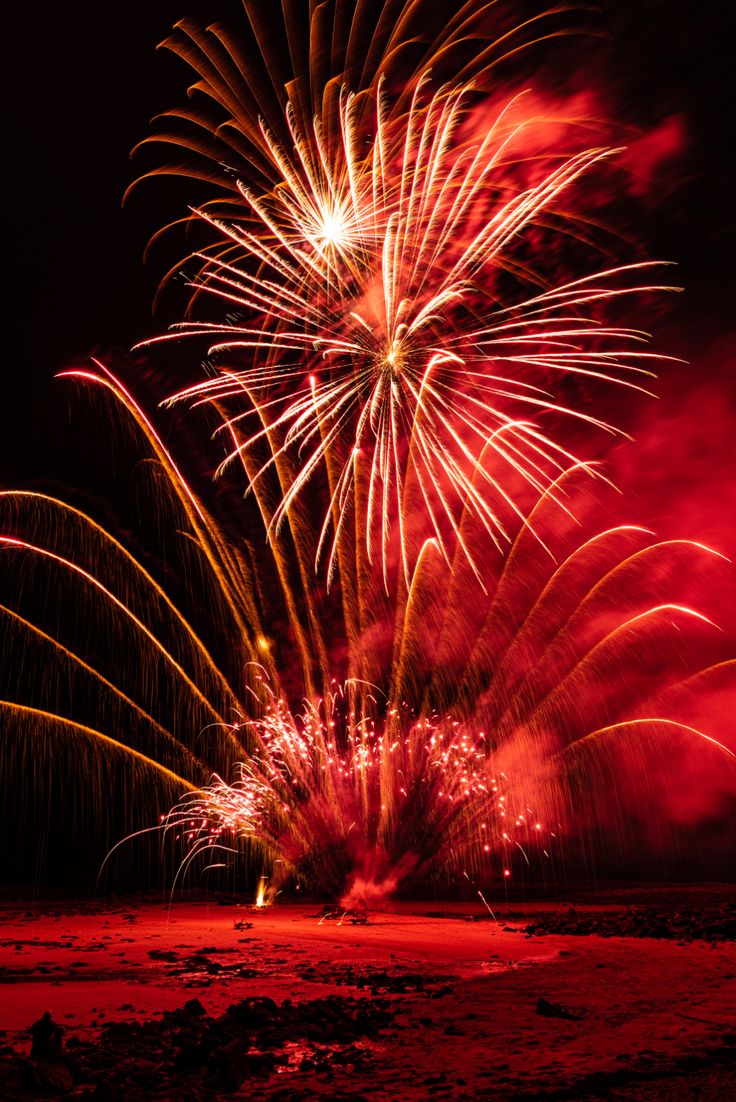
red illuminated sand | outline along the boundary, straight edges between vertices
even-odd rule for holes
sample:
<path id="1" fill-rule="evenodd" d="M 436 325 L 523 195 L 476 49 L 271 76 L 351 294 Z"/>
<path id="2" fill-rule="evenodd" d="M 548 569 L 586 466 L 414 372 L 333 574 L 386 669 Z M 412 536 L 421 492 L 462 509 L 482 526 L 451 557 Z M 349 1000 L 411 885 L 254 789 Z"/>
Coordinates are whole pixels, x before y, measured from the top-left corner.
<path id="1" fill-rule="evenodd" d="M 257 995 L 298 1002 L 333 994 L 370 998 L 370 988 L 357 983 L 381 971 L 398 982 L 402 974 L 422 977 L 421 988 L 387 992 L 396 1020 L 366 1045 L 370 1070 L 333 1067 L 328 1079 L 292 1063 L 240 1090 L 250 1096 L 267 1098 L 288 1086 L 294 1097 L 330 1097 L 343 1091 L 374 1098 L 513 1098 L 561 1089 L 560 1099 L 590 1093 L 590 1075 L 604 1074 L 614 1098 L 728 1098 L 736 1086 L 736 1072 L 722 1052 L 736 1026 L 736 949 L 733 942 L 709 943 L 626 937 L 562 936 L 525 937 L 518 929 L 544 911 L 566 910 L 565 905 L 523 905 L 524 917 L 493 922 L 483 908 L 465 904 L 395 905 L 389 912 L 371 915 L 368 926 L 319 922 L 319 907 L 286 905 L 255 911 L 246 906 L 187 903 L 164 905 L 5 908 L 0 919 L 0 960 L 4 989 L 0 1007 L 0 1028 L 16 1051 L 28 1054 L 27 1027 L 47 1009 L 66 1029 L 66 1035 L 93 1041 L 107 1022 L 151 1019 L 196 997 L 214 1018 L 235 1002 Z M 536 1012 L 539 997 L 568 1008 L 579 1020 L 543 1017 Z M 596 915 L 604 907 L 577 908 Z M 709 1070 L 708 1052 L 719 1052 Z"/>

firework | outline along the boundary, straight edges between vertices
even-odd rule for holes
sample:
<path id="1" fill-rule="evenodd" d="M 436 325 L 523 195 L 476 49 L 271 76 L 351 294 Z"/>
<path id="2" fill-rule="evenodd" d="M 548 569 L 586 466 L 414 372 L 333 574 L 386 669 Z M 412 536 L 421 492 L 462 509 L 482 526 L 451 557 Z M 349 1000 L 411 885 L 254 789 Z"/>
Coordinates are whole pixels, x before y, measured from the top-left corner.
<path id="1" fill-rule="evenodd" d="M 230 783 L 215 775 L 205 788 L 187 795 L 162 821 L 162 829 L 184 843 L 186 855 L 180 871 L 202 856 L 217 858 L 223 849 L 237 852 L 237 841 L 256 841 L 276 872 L 276 883 L 294 875 L 328 895 L 355 900 L 361 891 L 371 890 L 372 896 L 389 895 L 408 880 L 420 881 L 458 863 L 486 879 L 501 853 L 506 868 L 509 847 L 516 847 L 526 860 L 530 840 L 546 854 L 550 835 L 526 804 L 516 814 L 507 791 L 509 778 L 489 775 L 485 738 L 446 718 L 414 720 L 391 708 L 378 727 L 374 718 L 358 718 L 349 707 L 349 686 L 336 686 L 328 701 L 305 702 L 303 710 L 293 715 L 283 700 L 271 698 L 263 718 L 248 724 L 246 740 L 253 749 Z"/>
<path id="2" fill-rule="evenodd" d="M 607 322 L 603 304 L 649 288 L 653 265 L 620 266 L 561 284 L 530 259 L 524 240 L 550 231 L 590 241 L 593 223 L 571 212 L 579 182 L 614 151 L 603 148 L 562 151 L 558 132 L 571 129 L 571 120 L 537 116 L 524 94 L 496 109 L 487 94 L 501 65 L 533 45 L 573 31 L 557 9 L 541 10 L 520 25 L 472 0 L 441 20 L 423 0 L 386 5 L 336 3 L 329 11 L 285 13 L 283 29 L 258 3 L 246 4 L 250 24 L 239 39 L 219 25 L 203 32 L 184 20 L 165 44 L 195 69 L 192 105 L 163 115 L 166 125 L 146 141 L 186 150 L 188 160 L 144 175 L 190 174 L 207 183 L 211 197 L 184 219 L 210 231 L 211 243 L 175 267 L 196 271 L 192 302 L 207 298 L 225 322 L 184 323 L 174 331 L 208 338 L 217 376 L 174 397 L 225 404 L 231 411 L 221 430 L 244 469 L 270 535 L 276 538 L 295 498 L 327 475 L 328 490 L 314 556 L 327 558 L 327 579 L 364 570 L 352 547 L 360 539 L 370 564 L 379 558 L 386 590 L 397 564 L 406 585 L 425 536 L 433 535 L 446 555 L 459 539 L 458 517 L 470 505 L 499 549 L 509 544 L 499 502 L 521 508 L 524 487 L 534 499 L 572 460 L 562 423 L 569 416 L 612 433 L 614 429 L 592 413 L 569 407 L 565 381 L 595 380 L 640 389 L 659 358 L 641 349 L 644 334 Z M 340 542 L 349 545 L 340 565 Z"/>
<path id="3" fill-rule="evenodd" d="M 467 0 L 449 14 L 430 0 L 335 0 L 317 7 L 306 5 L 277 9 L 262 0 L 244 0 L 246 16 L 236 31 L 220 23 L 203 28 L 190 19 L 181 20 L 161 45 L 183 61 L 196 73 L 186 106 L 165 111 L 154 120 L 154 131 L 136 150 L 142 153 L 149 145 L 179 152 L 180 160 L 164 165 L 157 163 L 135 181 L 181 175 L 208 186 L 207 210 L 248 222 L 248 211 L 242 204 L 238 181 L 248 181 L 262 195 L 295 174 L 308 192 L 334 141 L 340 145 L 339 100 L 344 91 L 358 96 L 354 116 L 367 137 L 373 124 L 372 100 L 379 80 L 384 79 L 392 93 L 393 117 L 401 118 L 409 106 L 414 78 L 430 69 L 438 83 L 474 81 L 481 88 L 509 61 L 538 44 L 581 33 L 580 24 L 571 27 L 569 9 L 543 8 L 519 24 L 512 6 Z M 198 221 L 189 214 L 156 233 L 152 245 L 167 231 Z M 218 240 L 209 246 L 216 255 L 231 245 Z M 293 132 L 299 135 L 300 149 L 293 150 Z M 179 271 L 186 260 L 177 263 L 169 276 Z"/>
<path id="4" fill-rule="evenodd" d="M 690 600 L 699 564 L 723 558 L 694 540 L 659 540 L 641 526 L 599 524 L 590 479 L 603 499 L 608 481 L 567 442 L 571 423 L 613 434 L 616 428 L 569 397 L 574 386 L 643 389 L 660 357 L 644 349 L 646 334 L 616 321 L 617 305 L 659 288 L 652 263 L 587 265 L 560 279 L 539 260 L 551 240 L 586 247 L 599 239 L 582 211 L 585 188 L 614 149 L 580 147 L 577 129 L 539 117 L 529 96 L 495 108 L 486 77 L 527 39 L 515 31 L 484 38 L 485 5 L 470 0 L 424 43 L 416 28 L 432 6 L 419 0 L 376 7 L 338 2 L 309 10 L 309 35 L 286 20 L 289 65 L 268 38 L 261 8 L 247 4 L 260 52 L 256 61 L 218 29 L 203 35 L 182 23 L 173 44 L 198 70 L 212 112 L 178 113 L 185 128 L 156 136 L 188 149 L 215 195 L 184 220 L 212 235 L 187 261 L 193 271 L 190 307 L 213 315 L 179 324 L 167 338 L 206 338 L 211 375 L 172 397 L 215 410 L 229 458 L 240 463 L 269 543 L 252 538 L 254 512 L 215 519 L 132 394 L 103 364 L 67 375 L 107 396 L 136 443 L 136 517 L 124 540 L 79 507 L 36 491 L 2 491 L 5 600 L 0 609 L 11 653 L 26 651 L 43 670 L 0 702 L 6 723 L 8 776 L 25 775 L 65 738 L 85 764 L 79 802 L 103 819 L 114 773 L 125 808 L 137 807 L 126 833 L 177 839 L 182 877 L 244 853 L 275 893 L 288 879 L 349 901 L 366 900 L 436 876 L 508 880 L 519 866 L 558 859 L 560 834 L 616 829 L 621 840 L 642 803 L 660 800 L 666 763 L 686 761 L 691 747 L 732 766 L 730 741 L 691 718 L 684 702 L 733 676 L 734 663 L 717 663 L 717 625 Z M 164 810 L 158 826 L 141 828 L 138 805 L 147 791 Z M 597 797 L 615 787 L 616 814 L 606 821 Z M 326 559 L 326 588 L 314 571 Z"/>
<path id="5" fill-rule="evenodd" d="M 431 90 L 420 79 L 408 112 L 398 125 L 379 88 L 376 97 L 376 134 L 367 150 L 351 95 L 340 98 L 339 148 L 328 151 L 321 136 L 323 123 L 314 122 L 315 160 L 298 131 L 291 130 L 300 173 L 266 132 L 263 136 L 285 177 L 269 195 L 257 196 L 241 185 L 240 194 L 257 226 L 251 230 L 198 213 L 227 239 L 239 258 L 225 261 L 203 255 L 199 288 L 231 313 L 227 324 L 184 322 L 171 335 L 206 336 L 217 375 L 182 391 L 172 399 L 246 406 L 227 417 L 222 428 L 235 442 L 228 460 L 241 459 L 251 491 L 288 455 L 292 472 L 277 508 L 266 518 L 269 535 L 277 536 L 294 501 L 325 468 L 330 472 L 330 497 L 317 543 L 316 558 L 327 549 L 328 581 L 333 578 L 349 517 L 371 560 L 380 559 L 385 588 L 397 557 L 406 584 L 425 536 L 433 535 L 446 558 L 458 541 L 481 581 L 481 571 L 458 526 L 461 513 L 470 507 L 499 550 L 509 542 L 499 503 L 523 515 L 519 486 L 543 493 L 575 458 L 564 443 L 545 430 L 539 420 L 572 418 L 611 433 L 613 426 L 566 403 L 560 384 L 572 378 L 642 390 L 660 356 L 640 348 L 646 334 L 604 322 L 603 303 L 658 289 L 647 282 L 655 265 L 645 263 L 613 268 L 551 287 L 522 257 L 520 240 L 544 223 L 572 232 L 561 202 L 612 151 L 595 147 L 566 158 L 556 147 L 529 169 L 526 138 L 540 120 L 518 115 L 518 104 L 510 104 L 480 138 L 462 138 L 472 92 L 466 87 Z M 521 285 L 513 303 L 504 305 L 503 278 Z"/>
<path id="6" fill-rule="evenodd" d="M 152 509 L 171 518 L 161 553 L 179 560 L 189 579 L 181 608 L 169 573 L 155 570 L 150 549 L 143 563 L 89 516 L 61 501 L 35 492 L 4 492 L 4 573 L 13 595 L 1 608 L 8 644 L 17 655 L 24 647 L 47 672 L 26 700 L 3 700 L 8 746 L 4 767 L 43 760 L 43 746 L 64 737 L 86 760 L 84 797 L 98 815 L 104 805 L 108 768 L 125 781 L 151 823 L 151 800 L 165 810 L 162 828 L 184 848 L 180 874 L 221 864 L 238 852 L 269 872 L 272 891 L 290 879 L 332 895 L 352 891 L 351 899 L 390 893 L 407 883 L 467 873 L 479 884 L 558 860 L 562 841 L 605 821 L 600 796 L 612 787 L 655 803 L 664 759 L 679 760 L 685 746 L 731 761 L 728 743 L 687 718 L 682 699 L 732 676 L 733 663 L 700 672 L 703 649 L 718 629 L 684 599 L 700 561 L 720 561 L 710 550 L 692 541 L 656 541 L 641 527 L 596 528 L 597 505 L 582 493 L 588 476 L 577 467 L 558 478 L 555 491 L 540 496 L 527 525 L 518 521 L 508 554 L 489 559 L 482 591 L 461 551 L 449 566 L 433 539 L 426 542 L 406 593 L 376 640 L 374 611 L 364 605 L 361 640 L 335 668 L 348 637 L 327 639 L 295 569 L 275 570 L 265 598 L 265 560 L 258 575 L 183 479 L 180 470 L 131 396 L 108 372 L 81 372 L 81 385 L 105 389 L 137 433 L 135 452 L 153 462 Z M 287 647 L 268 632 L 269 615 L 289 624 Z M 463 522 L 468 540 L 484 530 L 469 510 Z M 563 493 L 577 519 L 560 522 L 558 493 Z M 202 608 L 215 609 L 218 639 L 212 639 Z M 87 610 L 81 623 L 56 611 L 76 605 Z M 26 606 L 45 589 L 46 617 Z M 13 563 L 34 586 L 14 585 Z M 631 760 L 638 754 L 641 765 L 632 779 Z"/>

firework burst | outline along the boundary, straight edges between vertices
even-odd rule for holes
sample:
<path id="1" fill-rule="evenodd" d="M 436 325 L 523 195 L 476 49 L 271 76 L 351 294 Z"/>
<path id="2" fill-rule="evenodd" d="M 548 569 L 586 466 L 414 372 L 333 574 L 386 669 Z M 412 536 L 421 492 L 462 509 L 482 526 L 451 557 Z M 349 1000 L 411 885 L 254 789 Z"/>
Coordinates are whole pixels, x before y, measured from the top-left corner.
<path id="1" fill-rule="evenodd" d="M 170 399 L 215 408 L 228 455 L 222 468 L 239 461 L 270 542 L 246 540 L 236 522 L 224 527 L 203 504 L 131 392 L 104 366 L 67 374 L 109 396 L 132 436 L 150 524 L 125 541 L 80 508 L 38 491 L 2 491 L 3 621 L 11 653 L 29 653 L 43 670 L 1 700 L 8 751 L 1 760 L 8 785 L 54 757 L 61 735 L 75 751 L 76 811 L 104 817 L 110 791 L 122 786 L 126 811 L 153 792 L 163 833 L 185 843 L 180 873 L 217 864 L 224 849 L 245 854 L 276 883 L 290 876 L 323 892 L 364 898 L 448 872 L 490 881 L 538 855 L 553 862 L 559 825 L 581 837 L 601 818 L 597 794 L 615 786 L 617 812 L 606 825 L 625 839 L 631 805 L 656 801 L 667 765 L 693 747 L 732 766 L 729 738 L 690 719 L 683 702 L 733 676 L 734 663 L 717 661 L 716 624 L 689 599 L 701 563 L 722 558 L 696 541 L 658 540 L 641 526 L 598 524 L 588 486 L 607 493 L 607 480 L 566 443 L 570 421 L 612 434 L 616 428 L 569 397 L 576 384 L 644 390 L 659 357 L 644 349 L 645 333 L 617 323 L 615 305 L 659 288 L 647 262 L 553 278 L 539 258 L 548 240 L 593 244 L 592 225 L 576 210 L 582 191 L 614 150 L 566 142 L 570 127 L 538 117 L 522 95 L 489 115 L 487 75 L 525 39 L 511 30 L 473 51 L 489 5 L 468 0 L 426 44 L 416 27 L 433 6 L 418 0 L 376 6 L 337 2 L 304 6 L 308 35 L 287 17 L 286 51 L 272 51 L 261 6 L 248 4 L 259 54 L 250 59 L 219 29 L 203 34 L 182 23 L 173 46 L 194 65 L 214 113 L 178 112 L 190 136 L 157 134 L 200 158 L 192 173 L 217 191 L 184 220 L 211 231 L 214 241 L 186 259 L 193 269 L 191 308 L 206 304 L 214 318 L 185 321 L 164 339 L 206 339 L 211 375 Z M 325 558 L 332 592 L 322 592 L 313 565 Z"/>
<path id="2" fill-rule="evenodd" d="M 154 515 L 170 517 L 159 552 L 164 562 L 179 561 L 187 579 L 182 606 L 169 569 L 158 569 L 151 548 L 141 560 L 83 511 L 39 492 L 7 491 L 2 495 L 5 598 L 0 609 L 9 650 L 43 664 L 44 681 L 30 680 L 26 698 L 4 698 L 5 770 L 33 771 L 68 745 L 86 765 L 74 812 L 88 824 L 109 804 L 109 784 L 133 798 L 141 828 L 164 807 L 163 830 L 185 846 L 181 874 L 221 863 L 231 850 L 271 873 L 270 885 L 295 880 L 327 894 L 386 895 L 410 882 L 466 874 L 483 884 L 543 861 L 554 871 L 562 842 L 605 824 L 600 795 L 615 789 L 622 814 L 614 826 L 625 838 L 627 802 L 656 804 L 670 763 L 685 760 L 690 748 L 732 762 L 728 739 L 690 719 L 682 702 L 733 677 L 733 662 L 701 668 L 718 630 L 685 597 L 702 563 L 720 559 L 693 541 L 657 541 L 640 527 L 597 528 L 585 470 L 572 467 L 540 498 L 525 524 L 509 509 L 510 550 L 487 563 L 484 594 L 460 549 L 449 566 L 434 539 L 426 541 L 406 591 L 376 638 L 374 609 L 363 604 L 357 640 L 328 638 L 298 571 L 274 572 L 267 594 L 255 547 L 241 552 L 204 508 L 130 394 L 109 373 L 84 371 L 79 382 L 111 394 L 137 437 L 134 451 L 156 475 L 149 487 Z M 485 529 L 469 509 L 462 526 L 473 545 Z M 556 498 L 563 493 L 577 519 L 562 524 Z M 288 626 L 280 642 L 267 627 L 275 618 Z M 58 615 L 63 606 L 86 610 L 80 621 Z"/>
<path id="3" fill-rule="evenodd" d="M 523 845 L 531 838 L 548 858 L 549 835 L 527 805 L 514 814 L 508 792 L 508 777 L 491 775 L 485 736 L 447 718 L 414 719 L 399 708 L 381 709 L 382 719 L 358 718 L 349 703 L 352 685 L 335 685 L 329 699 L 305 703 L 294 715 L 283 700 L 268 694 L 263 718 L 245 723 L 242 735 L 251 752 L 229 782 L 216 775 L 205 788 L 188 794 L 162 821 L 162 829 L 184 843 L 186 854 L 179 871 L 203 856 L 218 858 L 223 849 L 237 852 L 237 842 L 254 840 L 273 870 L 271 892 L 291 876 L 335 898 L 343 893 L 354 902 L 363 891 L 386 896 L 408 880 L 420 882 L 429 874 L 462 867 L 487 879 L 493 861 L 509 865 L 508 847 L 515 847 L 529 860 Z"/>
<path id="4" fill-rule="evenodd" d="M 330 495 L 317 545 L 317 560 L 327 548 L 328 579 L 334 578 L 347 517 L 364 539 L 369 562 L 379 558 L 387 590 L 391 565 L 397 558 L 407 584 L 423 539 L 431 533 L 447 559 L 457 540 L 482 581 L 478 562 L 460 533 L 459 516 L 470 507 L 498 550 L 509 543 L 500 503 L 523 515 L 518 485 L 543 493 L 575 458 L 562 441 L 547 432 L 539 420 L 572 418 L 610 433 L 616 429 L 593 414 L 567 405 L 560 384 L 573 377 L 643 391 L 656 363 L 667 358 L 642 349 L 645 333 L 605 323 L 603 303 L 661 288 L 650 284 L 653 263 L 618 266 L 551 287 L 522 257 L 519 241 L 543 224 L 571 234 L 575 223 L 562 204 L 580 181 L 613 151 L 594 147 L 567 157 L 555 148 L 528 167 L 524 140 L 540 119 L 518 116 L 518 101 L 508 106 L 480 138 L 463 136 L 472 89 L 444 87 L 432 93 L 428 80 L 420 80 L 408 111 L 398 125 L 378 85 L 375 136 L 367 150 L 352 95 L 339 100 L 341 145 L 328 152 L 316 120 L 312 144 L 303 141 L 289 112 L 298 171 L 266 132 L 263 136 L 285 178 L 272 192 L 259 198 L 241 184 L 240 193 L 258 227 L 249 231 L 198 212 L 228 240 L 238 259 L 214 260 L 204 253 L 197 287 L 230 311 L 229 322 L 181 323 L 173 333 L 208 337 L 210 359 L 218 365 L 216 376 L 182 391 L 171 400 L 243 404 L 222 425 L 234 443 L 228 460 L 242 459 L 252 490 L 287 452 L 295 457 L 293 477 L 266 527 L 276 537 L 293 503 L 326 465 L 330 472 Z M 504 304 L 504 279 L 521 287 L 512 304 Z"/>

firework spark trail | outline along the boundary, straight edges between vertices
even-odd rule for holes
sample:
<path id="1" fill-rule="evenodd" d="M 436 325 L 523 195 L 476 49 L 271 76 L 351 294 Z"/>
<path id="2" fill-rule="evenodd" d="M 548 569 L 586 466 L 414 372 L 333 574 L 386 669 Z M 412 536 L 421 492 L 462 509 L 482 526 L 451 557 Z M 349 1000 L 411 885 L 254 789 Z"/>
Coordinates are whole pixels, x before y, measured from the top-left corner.
<path id="1" fill-rule="evenodd" d="M 339 711 L 334 702 L 346 699 L 342 690 L 331 701 L 310 703 L 298 717 L 291 714 L 282 700 L 274 701 L 264 720 L 258 721 L 254 752 L 230 783 L 215 775 L 208 786 L 186 795 L 162 820 L 160 829 L 183 843 L 182 870 L 203 854 L 209 860 L 220 849 L 236 853 L 238 840 L 256 841 L 261 852 L 272 862 L 275 889 L 293 876 L 334 898 L 341 896 L 346 906 L 373 904 L 409 881 L 419 882 L 443 870 L 491 879 L 510 876 L 516 850 L 527 865 L 558 849 L 558 836 L 501 769 L 494 776 L 485 737 L 448 718 L 418 721 L 403 716 L 398 728 L 391 711 L 384 727 Z M 673 730 L 705 741 L 734 762 L 736 755 L 721 743 L 685 723 L 654 717 L 612 724 L 570 743 L 560 754 L 560 762 L 610 736 L 643 728 L 668 733 Z"/>
<path id="2" fill-rule="evenodd" d="M 357 96 L 356 121 L 360 134 L 369 135 L 373 122 L 372 98 L 382 77 L 397 97 L 394 107 L 396 119 L 406 114 L 416 76 L 431 69 L 440 84 L 449 78 L 458 83 L 473 81 L 484 90 L 504 62 L 541 43 L 581 32 L 569 19 L 570 8 L 549 7 L 516 24 L 516 11 L 501 12 L 501 5 L 468 0 L 449 15 L 431 0 L 396 0 L 384 5 L 373 0 L 337 0 L 310 13 L 307 6 L 276 9 L 266 0 L 244 0 L 247 17 L 236 34 L 220 23 L 203 28 L 190 19 L 181 20 L 161 45 L 185 62 L 196 75 L 186 107 L 163 112 L 154 121 L 154 132 L 137 146 L 138 152 L 153 144 L 180 151 L 185 157 L 172 164 L 155 164 L 134 182 L 173 174 L 206 183 L 213 196 L 206 204 L 210 213 L 234 215 L 247 223 L 238 192 L 240 180 L 253 180 L 258 193 L 265 194 L 288 178 L 297 177 L 308 206 L 313 192 L 325 198 L 333 194 L 325 178 L 335 144 L 341 141 L 339 100 L 344 88 Z M 156 232 L 151 247 L 170 230 L 187 225 L 194 216 L 188 215 Z M 342 229 L 345 213 L 337 202 L 333 207 L 333 225 Z M 220 257 L 230 250 L 221 240 L 210 247 Z M 184 260 L 177 263 L 163 282 L 181 270 Z M 294 149 L 294 131 L 299 135 L 299 150 Z"/>
<path id="3" fill-rule="evenodd" d="M 650 393 L 641 383 L 666 356 L 640 350 L 643 332 L 606 324 L 599 315 L 604 302 L 665 288 L 642 281 L 657 265 L 648 262 L 614 267 L 521 297 L 509 307 L 499 301 L 499 275 L 520 268 L 512 257 L 524 232 L 550 218 L 565 221 L 559 198 L 612 152 L 595 148 L 564 158 L 554 149 L 538 181 L 525 186 L 514 179 L 514 148 L 537 119 L 512 119 L 505 110 L 481 140 L 459 138 L 472 90 L 441 88 L 433 93 L 424 79 L 398 132 L 378 90 L 377 133 L 370 150 L 355 150 L 354 96 L 340 100 L 342 144 L 338 168 L 321 160 L 322 182 L 305 166 L 310 193 L 275 145 L 272 155 L 286 175 L 282 185 L 263 199 L 241 186 L 241 194 L 261 228 L 249 231 L 199 212 L 244 253 L 238 265 L 202 256 L 201 290 L 244 315 L 244 322 L 181 322 L 165 340 L 187 335 L 208 338 L 210 356 L 227 361 L 216 376 L 181 391 L 171 401 L 246 403 L 224 423 L 238 441 L 226 463 L 267 444 L 272 450 L 248 480 L 252 490 L 287 452 L 299 466 L 268 523 L 269 535 L 276 540 L 292 506 L 330 459 L 338 465 L 315 556 L 328 556 L 328 581 L 334 578 L 346 519 L 364 496 L 366 504 L 355 522 L 371 562 L 377 555 L 388 590 L 393 537 L 398 533 L 403 580 L 408 584 L 418 532 L 407 533 L 405 495 L 416 485 L 429 528 L 446 558 L 457 539 L 480 581 L 481 569 L 459 530 L 459 516 L 469 507 L 499 550 L 509 541 L 500 505 L 524 515 L 512 480 L 543 493 L 576 457 L 532 418 L 540 415 L 572 418 L 608 433 L 615 427 L 554 397 L 555 376 L 576 377 Z M 254 415 L 263 426 L 240 438 L 241 426 Z"/>
<path id="4" fill-rule="evenodd" d="M 688 691 L 730 673 L 733 663 L 698 667 L 716 624 L 688 601 L 694 565 L 715 555 L 695 541 L 660 541 L 643 527 L 596 525 L 581 486 L 592 474 L 602 495 L 607 481 L 596 465 L 576 457 L 557 427 L 575 420 L 592 430 L 615 434 L 616 427 L 565 397 L 577 383 L 642 391 L 662 357 L 643 349 L 647 334 L 616 322 L 618 306 L 660 289 L 651 263 L 616 264 L 553 281 L 534 261 L 551 235 L 574 246 L 594 243 L 588 222 L 571 207 L 615 150 L 559 144 L 571 121 L 543 120 L 518 95 L 488 122 L 487 73 L 523 46 L 527 28 L 510 30 L 452 69 L 452 53 L 478 32 L 487 4 L 468 0 L 427 44 L 416 38 L 414 21 L 432 8 L 422 0 L 397 0 L 378 16 L 362 1 L 336 0 L 328 53 L 319 50 L 329 18 L 300 34 L 285 15 L 291 73 L 277 54 L 270 72 L 266 12 L 247 0 L 260 53 L 249 59 L 219 27 L 202 34 L 183 22 L 174 48 L 200 71 L 197 87 L 217 110 L 179 112 L 191 136 L 156 134 L 200 158 L 192 172 L 218 192 L 188 216 L 216 240 L 193 254 L 192 305 L 209 302 L 216 320 L 185 321 L 164 339 L 206 338 L 216 375 L 172 397 L 217 409 L 230 458 L 240 462 L 271 542 L 267 549 L 240 545 L 204 508 L 138 402 L 105 367 L 69 373 L 80 383 L 112 395 L 160 476 L 156 492 L 171 507 L 188 610 L 167 590 L 170 544 L 138 558 L 91 516 L 46 495 L 3 492 L 2 560 L 44 586 L 52 613 L 42 620 L 20 585 L 0 611 L 10 641 L 49 659 L 30 701 L 0 700 L 13 751 L 2 760 L 23 775 L 48 730 L 97 753 L 102 764 L 129 754 L 140 788 L 154 776 L 173 809 L 157 829 L 185 844 L 180 877 L 221 851 L 254 855 L 263 864 L 332 894 L 375 896 L 440 872 L 489 880 L 555 851 L 559 821 L 582 833 L 596 817 L 589 790 L 613 747 L 634 744 L 643 757 L 636 785 L 625 770 L 620 786 L 646 793 L 660 782 L 649 768 L 682 741 L 732 767 L 731 746 L 674 711 Z M 313 564 L 324 558 L 339 598 L 317 592 Z M 70 625 L 58 615 L 62 591 L 89 614 Z M 397 82 L 406 48 L 416 46 L 410 80 Z M 85 720 L 71 718 L 84 682 Z M 195 573 L 202 591 L 185 587 Z"/>
<path id="5" fill-rule="evenodd" d="M 356 884 L 368 886 L 375 901 L 381 882 L 402 869 L 404 877 L 418 878 L 459 858 L 487 876 L 489 863 L 512 845 L 527 853 L 521 843 L 550 846 L 549 834 L 527 804 L 512 813 L 506 777 L 489 774 L 485 740 L 448 719 L 412 720 L 406 716 L 397 728 L 394 709 L 381 729 L 369 718 L 357 720 L 349 708 L 345 686 L 338 687 L 328 701 L 306 702 L 303 711 L 293 716 L 283 700 L 272 697 L 264 719 L 251 724 L 253 752 L 230 783 L 215 775 L 208 786 L 190 793 L 161 821 L 161 830 L 185 844 L 182 868 L 200 855 L 232 850 L 239 840 L 255 841 L 280 867 L 277 879 L 311 872 L 310 883 L 333 896 L 345 891 L 355 899 Z"/>
<path id="6" fill-rule="evenodd" d="M 109 724 L 115 720 L 115 753 L 129 752 L 143 770 L 157 769 L 169 787 L 192 790 L 163 821 L 163 828 L 186 845 L 181 873 L 212 863 L 213 852 L 246 850 L 260 861 L 335 895 L 351 885 L 374 896 L 417 877 L 466 871 L 481 882 L 513 873 L 515 861 L 533 861 L 559 850 L 560 820 L 571 830 L 584 827 L 580 801 L 565 790 L 567 770 L 630 739 L 652 752 L 681 738 L 731 762 L 729 745 L 672 712 L 657 680 L 630 681 L 630 639 L 646 639 L 657 624 L 657 646 L 638 652 L 637 665 L 661 663 L 667 637 L 676 644 L 675 694 L 687 691 L 698 668 L 698 648 L 683 668 L 684 626 L 714 632 L 709 620 L 679 600 L 699 560 L 719 561 L 697 541 L 656 541 L 640 526 L 593 529 L 595 503 L 576 500 L 587 473 L 579 467 L 564 473 L 522 524 L 509 511 L 510 549 L 485 575 L 485 596 L 463 558 L 448 563 L 432 539 L 425 543 L 405 598 L 394 608 L 396 646 L 382 669 L 378 689 L 361 682 L 334 683 L 327 666 L 319 677 L 329 688 L 295 709 L 272 676 L 282 668 L 259 644 L 264 630 L 250 572 L 183 480 L 175 463 L 166 461 L 140 412 L 114 386 L 112 391 L 163 466 L 167 491 L 184 511 L 182 540 L 210 567 L 206 576 L 213 608 L 231 609 L 231 643 L 237 680 L 219 669 L 191 618 L 174 606 L 159 581 L 85 514 L 43 496 L 7 492 L 0 500 L 18 534 L 2 541 L 5 560 L 35 563 L 36 580 L 52 585 L 46 562 L 56 554 L 63 569 L 55 600 L 72 584 L 88 589 L 99 630 L 133 632 L 158 664 L 157 680 L 139 682 L 126 664 L 102 662 L 84 631 L 70 638 L 24 614 L 19 588 L 0 612 L 17 645 L 44 649 L 47 671 L 80 670 L 100 696 L 99 716 L 80 724 L 67 707 L 6 699 L 0 704 L 9 731 L 34 726 L 28 752 L 44 726 L 110 754 Z M 283 574 L 283 607 L 307 618 L 306 608 Z M 203 695 L 216 714 L 234 713 L 234 720 L 202 729 L 209 707 L 194 707 Z M 110 377 L 88 374 L 78 382 L 110 392 Z M 556 498 L 562 493 L 576 519 L 562 527 Z M 189 702 L 171 718 L 161 703 L 170 695 Z M 462 526 L 469 541 L 482 526 L 469 509 Z M 670 573 L 659 579 L 652 566 L 663 561 L 681 585 L 672 591 Z M 67 518 L 67 527 L 43 520 L 50 509 Z M 301 653 L 295 626 L 292 663 Z M 151 613 L 168 608 L 168 619 Z"/>

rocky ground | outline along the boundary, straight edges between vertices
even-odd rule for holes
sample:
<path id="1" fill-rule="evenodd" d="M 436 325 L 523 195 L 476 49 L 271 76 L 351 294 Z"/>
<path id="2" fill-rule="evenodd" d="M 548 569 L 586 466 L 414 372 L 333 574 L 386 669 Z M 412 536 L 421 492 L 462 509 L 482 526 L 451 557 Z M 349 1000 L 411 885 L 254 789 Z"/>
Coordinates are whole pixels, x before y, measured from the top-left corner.
<path id="1" fill-rule="evenodd" d="M 369 916 L 324 914 L 319 907 L 286 905 L 257 910 L 233 900 L 174 903 L 9 905 L 0 911 L 0 1099 L 33 1099 L 52 1095 L 108 1102 L 201 1102 L 226 1097 L 271 1100 L 532 1099 L 729 1100 L 736 1097 L 736 890 L 642 889 L 586 895 L 551 903 L 493 905 L 493 916 L 481 905 L 403 905 Z M 46 1010 L 63 1029 L 44 1056 L 31 1059 L 30 1027 Z"/>

